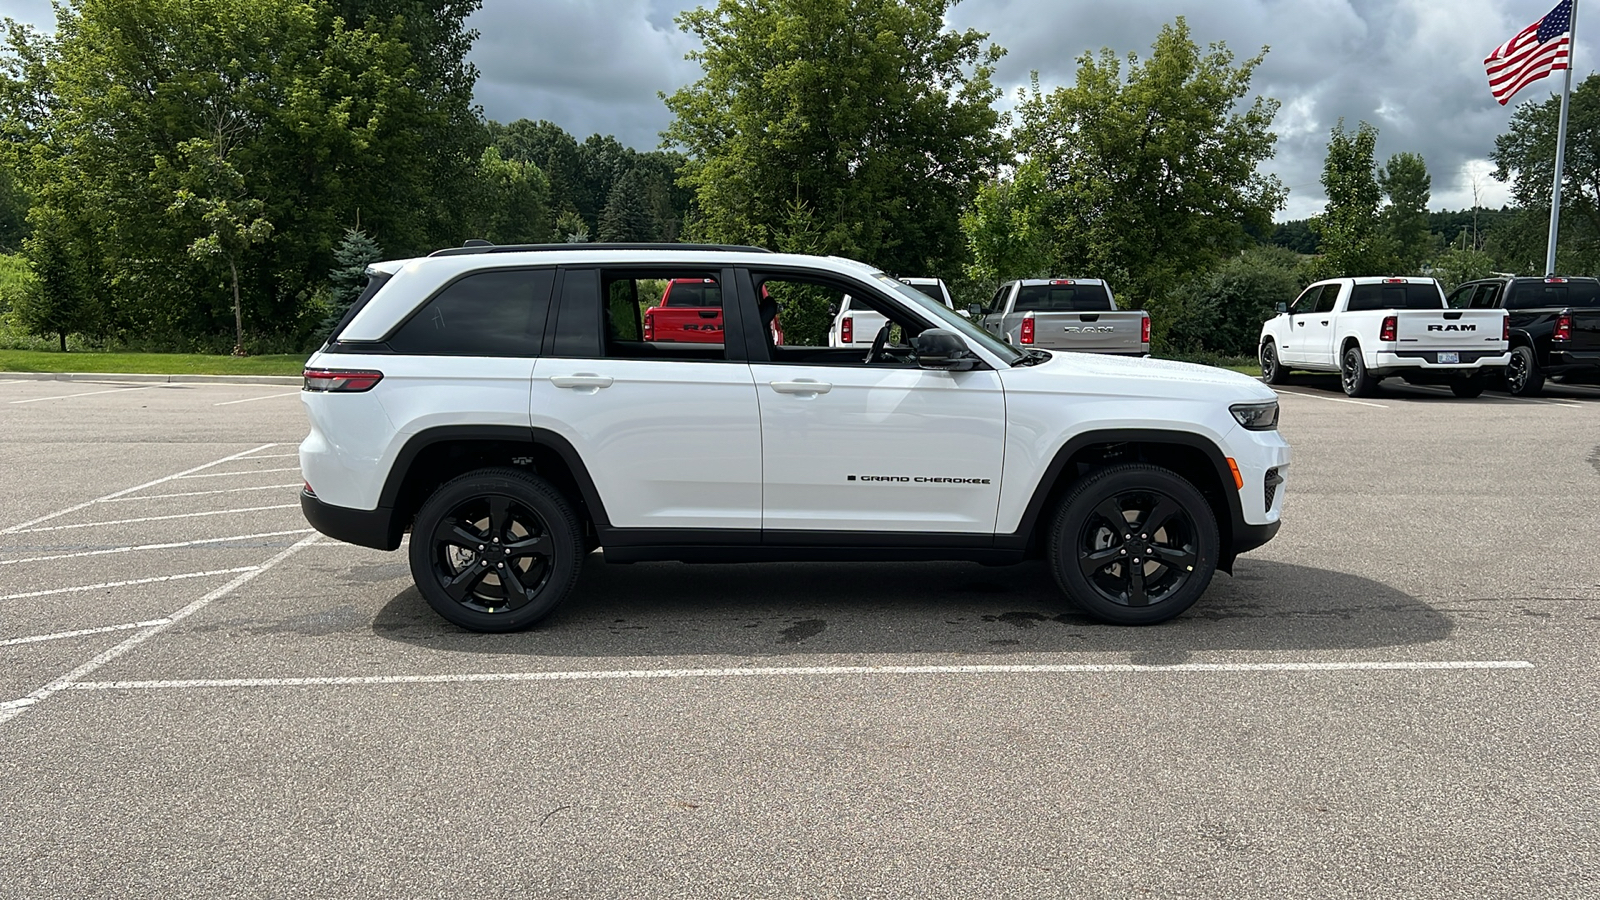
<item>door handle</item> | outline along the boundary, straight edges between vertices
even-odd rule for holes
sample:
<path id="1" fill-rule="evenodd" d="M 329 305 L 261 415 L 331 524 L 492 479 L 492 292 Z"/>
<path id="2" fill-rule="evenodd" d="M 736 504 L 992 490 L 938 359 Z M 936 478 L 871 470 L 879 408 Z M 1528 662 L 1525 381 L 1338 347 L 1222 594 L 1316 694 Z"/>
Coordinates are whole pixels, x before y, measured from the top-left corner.
<path id="1" fill-rule="evenodd" d="M 1328 325 L 1329 324 L 1329 320 L 1320 320 L 1320 324 L 1324 325 Z"/>
<path id="2" fill-rule="evenodd" d="M 1300 327 L 1304 327 L 1306 323 L 1307 322 L 1301 321 L 1295 323 L 1296 325 Z"/>
<path id="3" fill-rule="evenodd" d="M 802 395 L 815 395 L 828 393 L 832 388 L 832 384 L 802 379 L 794 381 L 770 383 L 771 388 L 778 393 Z"/>
<path id="4" fill-rule="evenodd" d="M 577 389 L 585 388 L 596 389 L 609 387 L 615 382 L 611 376 L 601 376 L 588 373 L 579 373 L 565 376 L 552 376 L 550 381 L 556 388 Z"/>

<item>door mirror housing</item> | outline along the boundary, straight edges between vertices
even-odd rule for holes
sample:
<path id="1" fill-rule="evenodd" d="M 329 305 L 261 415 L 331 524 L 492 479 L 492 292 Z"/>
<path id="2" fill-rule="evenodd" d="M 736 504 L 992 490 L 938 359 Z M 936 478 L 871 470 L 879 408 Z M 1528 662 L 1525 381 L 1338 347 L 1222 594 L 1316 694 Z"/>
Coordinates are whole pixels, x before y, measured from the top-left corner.
<path id="1" fill-rule="evenodd" d="M 968 318 L 977 318 L 983 315 L 983 309 L 981 305 L 976 303 L 972 303 L 967 306 L 966 311 Z"/>
<path id="2" fill-rule="evenodd" d="M 977 367 L 981 361 L 970 349 L 963 338 L 955 332 L 944 329 L 931 328 L 923 331 L 911 340 L 911 345 L 920 368 L 944 371 L 968 371 Z"/>
<path id="3" fill-rule="evenodd" d="M 1287 303 L 1279 301 L 1281 302 L 1276 303 L 1274 307 L 1277 313 L 1282 314 L 1288 312 L 1288 307 Z"/>

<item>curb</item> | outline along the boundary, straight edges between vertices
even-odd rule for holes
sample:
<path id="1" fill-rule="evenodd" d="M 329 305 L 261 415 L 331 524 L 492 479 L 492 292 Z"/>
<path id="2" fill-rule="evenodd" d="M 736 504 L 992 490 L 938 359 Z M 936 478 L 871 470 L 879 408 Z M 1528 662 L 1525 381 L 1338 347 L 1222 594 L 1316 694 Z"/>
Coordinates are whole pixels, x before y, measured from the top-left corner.
<path id="1" fill-rule="evenodd" d="M 244 375 L 157 374 L 139 373 L 62 373 L 0 372 L 0 380 L 19 380 L 85 382 L 144 382 L 165 383 L 303 385 L 303 378 L 296 376 Z"/>

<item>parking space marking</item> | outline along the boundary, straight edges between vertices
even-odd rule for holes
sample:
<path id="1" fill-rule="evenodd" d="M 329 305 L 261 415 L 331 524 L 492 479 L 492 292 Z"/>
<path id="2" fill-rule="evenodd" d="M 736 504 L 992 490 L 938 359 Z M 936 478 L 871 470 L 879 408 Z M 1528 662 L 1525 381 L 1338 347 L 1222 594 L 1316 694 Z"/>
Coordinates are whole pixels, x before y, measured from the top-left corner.
<path id="1" fill-rule="evenodd" d="M 292 396 L 297 396 L 301 393 L 300 389 L 293 392 L 254 397 L 237 400 L 214 403 L 213 406 L 230 405 L 261 400 Z"/>
<path id="2" fill-rule="evenodd" d="M 133 487 L 114 492 L 28 521 L 0 529 L 0 534 L 14 533 L 46 521 L 81 510 L 95 504 L 115 499 L 197 472 L 228 462 L 245 457 L 252 453 L 278 446 L 276 443 L 268 443 L 249 450 L 167 476 Z"/>
<path id="3" fill-rule="evenodd" d="M 308 528 L 224 537 L 199 539 L 187 541 L 117 547 L 8 560 L 0 560 L 0 566 L 34 562 L 41 562 L 100 555 L 114 554 L 141 551 L 185 548 L 202 545 L 290 535 L 309 534 L 313 529 Z"/>
<path id="4" fill-rule="evenodd" d="M 170 619 L 159 619 L 94 628 L 25 637 L 0 640 L 0 647 L 64 639 L 168 624 Z"/>
<path id="5" fill-rule="evenodd" d="M 1278 388 L 1272 388 L 1277 393 L 1323 400 L 1331 402 L 1338 402 L 1384 409 L 1390 408 L 1387 405 L 1351 399 L 1325 396 L 1318 394 L 1311 394 L 1285 390 Z"/>
<path id="6" fill-rule="evenodd" d="M 294 467 L 212 473 L 185 475 L 179 477 L 185 479 L 191 479 L 225 477 L 270 473 L 293 472 L 301 471 L 299 466 Z"/>
<path id="7" fill-rule="evenodd" d="M 203 496 L 239 492 L 270 490 L 300 489 L 303 485 L 299 483 L 292 484 L 245 487 L 239 488 L 151 495 L 136 495 L 118 498 L 102 502 L 121 502 Z"/>
<path id="8" fill-rule="evenodd" d="M 636 670 L 565 671 L 426 675 L 261 678 L 257 679 L 200 679 L 141 681 L 76 682 L 69 689 L 95 691 L 116 690 L 326 686 L 613 680 L 888 675 L 1209 673 L 1313 673 L 1320 672 L 1480 670 L 1533 669 L 1533 663 L 1521 660 L 1385 661 L 1314 663 L 1238 663 L 1153 665 L 1135 664 L 1063 664 L 773 667 Z"/>
<path id="9" fill-rule="evenodd" d="M 10 401 L 11 404 L 20 404 L 40 402 L 57 399 L 68 399 L 76 397 L 89 396 L 112 393 L 137 391 L 151 389 L 160 385 L 147 385 L 135 387 L 125 387 L 101 391 L 87 392 L 69 395 L 56 395 L 44 397 Z"/>
<path id="10" fill-rule="evenodd" d="M 226 596 L 292 556 L 300 550 L 317 542 L 320 536 L 314 534 L 287 548 L 252 570 L 240 574 L 234 579 L 167 617 L 164 623 L 141 630 L 125 640 L 44 686 L 17 700 L 0 703 L 0 726 L 109 663 L 125 655 L 159 633 L 208 606 L 211 602 Z"/>
<path id="11" fill-rule="evenodd" d="M 259 459 L 290 458 L 298 458 L 300 454 L 297 452 L 292 453 L 278 454 L 262 454 L 249 456 L 243 458 L 252 460 Z"/>
<path id="12" fill-rule="evenodd" d="M 83 528 L 179 519 L 283 509 L 300 508 L 300 503 L 237 509 L 205 511 L 201 512 L 169 515 L 83 523 L 29 529 L 28 533 L 64 530 Z"/>
<path id="13" fill-rule="evenodd" d="M 198 578 L 255 571 L 258 567 L 248 566 L 201 572 L 149 577 L 138 579 L 53 589 L 5 595 L 0 595 L 0 601 L 8 601 L 69 593 L 90 591 Z"/>

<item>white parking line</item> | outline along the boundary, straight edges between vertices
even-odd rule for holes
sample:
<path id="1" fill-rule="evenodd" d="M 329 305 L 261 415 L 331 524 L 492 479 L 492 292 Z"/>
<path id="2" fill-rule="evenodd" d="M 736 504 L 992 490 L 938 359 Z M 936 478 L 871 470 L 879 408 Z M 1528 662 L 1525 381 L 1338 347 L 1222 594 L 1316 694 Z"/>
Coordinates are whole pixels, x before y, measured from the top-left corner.
<path id="1" fill-rule="evenodd" d="M 199 539 L 187 541 L 118 547 L 8 560 L 0 560 L 0 566 L 45 561 L 151 550 L 174 549 L 203 545 L 290 535 L 309 534 L 313 529 L 295 529 L 291 530 L 224 537 Z"/>
<path id="2" fill-rule="evenodd" d="M 282 509 L 301 508 L 299 503 L 237 509 L 208 511 L 191 513 L 72 524 L 29 529 L 29 533 L 137 523 L 201 517 Z"/>
<path id="3" fill-rule="evenodd" d="M 298 483 L 294 484 L 259 486 L 203 491 L 174 493 L 153 495 L 137 495 L 118 498 L 102 502 L 122 502 L 203 496 L 239 492 L 270 490 L 299 489 L 304 485 Z"/>
<path id="4" fill-rule="evenodd" d="M 1387 409 L 1387 405 L 1345 398 L 1331 397 L 1318 394 L 1303 393 L 1285 390 L 1278 388 L 1272 388 L 1276 393 L 1344 403 Z"/>
<path id="5" fill-rule="evenodd" d="M 296 396 L 303 392 L 298 390 L 293 392 L 247 398 L 238 400 L 220 402 L 212 404 L 215 406 L 230 405 L 267 399 L 272 399 L 281 397 Z"/>
<path id="6" fill-rule="evenodd" d="M 190 479 L 224 477 L 270 473 L 287 472 L 300 472 L 300 467 L 295 467 L 254 470 L 186 475 L 178 476 L 184 479 Z"/>
<path id="7" fill-rule="evenodd" d="M 167 617 L 164 624 L 152 626 L 139 632 L 60 677 L 22 698 L 0 704 L 0 726 L 61 690 L 70 687 L 80 679 L 133 650 L 147 640 L 174 624 L 203 609 L 212 602 L 231 593 L 261 574 L 271 569 L 303 548 L 314 544 L 320 536 L 312 535 L 286 549 L 252 570 L 242 573 L 231 581 Z"/>
<path id="8" fill-rule="evenodd" d="M 215 576 L 220 575 L 254 571 L 257 567 L 251 566 L 201 572 L 162 576 L 156 576 L 139 579 L 53 589 L 5 595 L 0 595 L 0 601 L 16 600 L 70 593 L 90 591 Z"/>
<path id="9" fill-rule="evenodd" d="M 171 620 L 163 618 L 141 622 L 124 624 L 26 637 L 0 640 L 0 646 L 8 646 L 72 638 L 76 637 L 149 627 L 168 624 Z"/>
<path id="10" fill-rule="evenodd" d="M 59 395 L 10 401 L 11 404 L 23 404 L 58 399 L 68 399 L 76 397 L 89 396 L 120 392 L 127 392 L 151 389 L 159 385 L 147 385 L 138 387 L 126 387 L 100 391 L 87 392 L 69 395 Z"/>
<path id="11" fill-rule="evenodd" d="M 74 690 L 177 689 L 208 688 L 328 686 L 661 679 L 788 677 L 803 676 L 1024 674 L 1225 673 L 1312 673 L 1319 672 L 1532 669 L 1532 662 L 1516 660 L 1489 661 L 1430 661 L 1311 663 L 1244 663 L 1152 665 L 1130 664 L 1074 664 L 766 667 L 636 670 L 565 671 L 421 675 L 136 681 L 80 682 L 69 686 Z"/>
<path id="12" fill-rule="evenodd" d="M 279 445 L 272 443 L 268 443 L 246 451 L 148 482 L 138 486 L 121 490 L 18 524 L 0 530 L 0 534 L 10 534 L 46 521 L 81 510 L 97 503 L 108 501 L 178 478 L 244 457 L 251 453 Z"/>
<path id="13" fill-rule="evenodd" d="M 260 459 L 289 458 L 299 458 L 299 452 L 278 454 L 264 454 L 252 455 L 247 457 L 243 457 L 243 459 L 255 460 Z"/>

